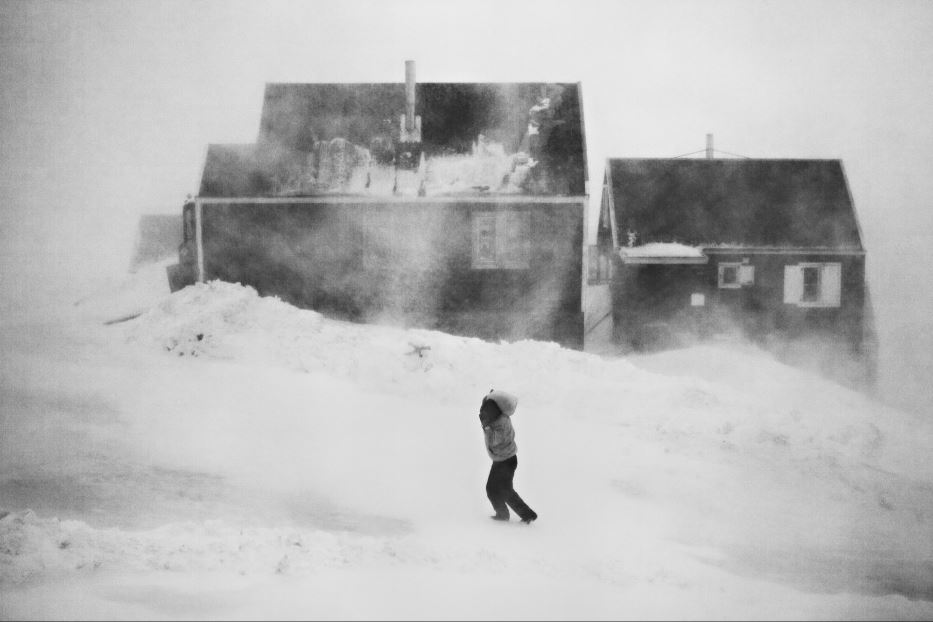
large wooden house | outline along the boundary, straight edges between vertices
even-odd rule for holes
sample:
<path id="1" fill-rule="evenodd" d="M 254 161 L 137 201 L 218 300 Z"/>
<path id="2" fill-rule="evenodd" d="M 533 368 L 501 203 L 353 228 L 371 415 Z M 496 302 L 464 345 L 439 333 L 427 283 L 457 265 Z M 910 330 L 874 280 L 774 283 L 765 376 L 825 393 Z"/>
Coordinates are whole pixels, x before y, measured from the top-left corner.
<path id="1" fill-rule="evenodd" d="M 415 83 L 413 67 L 409 65 L 406 82 L 369 84 L 267 84 L 256 144 L 209 146 L 199 192 L 183 209 L 184 236 L 179 265 L 169 271 L 174 288 L 210 278 L 243 283 L 297 305 L 356 321 L 389 322 L 493 339 L 542 338 L 575 347 L 582 346 L 583 229 L 587 197 L 585 146 L 578 83 Z"/>
<path id="2" fill-rule="evenodd" d="M 631 351 L 665 348 L 738 331 L 757 343 L 784 349 L 790 344 L 810 344 L 812 356 L 837 355 L 866 362 L 872 355 L 872 331 L 865 279 L 865 251 L 856 212 L 841 161 L 782 159 L 611 159 L 607 161 L 596 247 L 591 248 L 590 283 L 607 283 L 611 294 L 612 338 L 620 349 Z"/>

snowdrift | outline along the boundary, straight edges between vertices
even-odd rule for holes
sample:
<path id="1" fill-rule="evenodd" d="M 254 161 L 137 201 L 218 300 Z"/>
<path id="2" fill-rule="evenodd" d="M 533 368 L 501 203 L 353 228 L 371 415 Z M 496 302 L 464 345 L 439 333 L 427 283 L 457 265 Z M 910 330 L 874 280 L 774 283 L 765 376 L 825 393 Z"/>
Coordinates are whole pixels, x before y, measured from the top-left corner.
<path id="1" fill-rule="evenodd" d="M 77 612 L 83 617 L 209 617 L 608 618 L 929 617 L 933 612 L 933 544 L 929 537 L 933 503 L 930 425 L 839 386 L 779 364 L 753 348 L 706 346 L 630 359 L 605 358 L 532 341 L 496 344 L 434 332 L 338 322 L 232 284 L 211 281 L 165 296 L 134 319 L 104 327 L 81 320 L 50 334 L 4 328 L 6 358 L 0 364 L 4 402 L 0 462 L 0 617 Z M 532 526 L 491 524 L 483 488 L 488 465 L 477 415 L 482 396 L 494 387 L 519 395 L 522 415 L 515 423 L 519 453 L 516 487 L 542 518 Z M 193 580 L 207 587 L 189 600 Z"/>

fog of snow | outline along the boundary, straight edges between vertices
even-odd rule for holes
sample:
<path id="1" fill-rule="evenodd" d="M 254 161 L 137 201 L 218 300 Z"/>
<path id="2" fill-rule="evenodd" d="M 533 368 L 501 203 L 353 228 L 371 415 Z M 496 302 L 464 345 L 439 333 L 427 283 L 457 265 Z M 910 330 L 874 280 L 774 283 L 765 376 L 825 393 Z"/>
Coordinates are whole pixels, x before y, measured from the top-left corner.
<path id="1" fill-rule="evenodd" d="M 0 618 L 223 619 L 251 618 L 508 619 L 929 619 L 933 614 L 933 465 L 931 424 L 825 380 L 781 364 L 749 345 L 720 343 L 627 358 L 600 357 L 540 342 L 492 343 L 434 332 L 337 322 L 235 284 L 211 282 L 168 294 L 162 265 L 150 265 L 126 280 L 52 312 L 0 323 Z M 481 397 L 493 387 L 518 394 L 516 488 L 541 517 L 533 524 L 491 522 L 484 487 L 489 465 L 477 416 Z"/>
<path id="2" fill-rule="evenodd" d="M 0 619 L 880 619 L 933 619 L 933 471 L 929 414 L 933 409 L 933 290 L 928 257 L 933 244 L 933 105 L 933 4 L 907 0 L 625 2 L 317 2 L 155 1 L 36 2 L 0 2 L 0 605 Z M 879 396 L 910 414 L 780 363 L 753 346 L 729 342 L 625 358 L 601 357 L 534 342 L 495 344 L 435 333 L 341 323 L 258 296 L 244 286 L 210 283 L 169 295 L 163 265 L 146 266 L 124 279 L 140 214 L 179 214 L 186 194 L 197 193 L 208 143 L 255 142 L 266 82 L 402 82 L 402 61 L 411 58 L 422 82 L 581 81 L 590 185 L 589 238 L 594 239 L 605 157 L 671 157 L 700 148 L 708 132 L 724 152 L 758 158 L 838 158 L 843 161 L 867 247 L 866 274 L 879 336 Z M 481 396 L 494 386 L 517 394 L 518 489 L 541 517 L 534 525 L 493 523 L 483 489 L 489 466 L 477 417 Z M 497 158 L 438 162 L 428 182 L 465 167 L 464 187 L 483 183 Z"/>

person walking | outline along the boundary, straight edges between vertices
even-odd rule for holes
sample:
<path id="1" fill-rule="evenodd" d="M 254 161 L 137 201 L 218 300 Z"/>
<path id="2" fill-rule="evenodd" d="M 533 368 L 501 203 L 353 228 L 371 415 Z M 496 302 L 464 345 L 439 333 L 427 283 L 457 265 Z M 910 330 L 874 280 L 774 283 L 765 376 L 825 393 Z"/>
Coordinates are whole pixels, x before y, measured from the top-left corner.
<path id="1" fill-rule="evenodd" d="M 512 394 L 494 389 L 482 399 L 479 416 L 483 431 L 486 448 L 492 463 L 486 486 L 487 495 L 495 511 L 492 519 L 502 521 L 510 520 L 509 507 L 517 514 L 524 523 L 529 524 L 539 516 L 529 507 L 514 489 L 513 480 L 518 463 L 514 429 L 511 422 L 511 417 L 517 408 L 518 398 Z"/>

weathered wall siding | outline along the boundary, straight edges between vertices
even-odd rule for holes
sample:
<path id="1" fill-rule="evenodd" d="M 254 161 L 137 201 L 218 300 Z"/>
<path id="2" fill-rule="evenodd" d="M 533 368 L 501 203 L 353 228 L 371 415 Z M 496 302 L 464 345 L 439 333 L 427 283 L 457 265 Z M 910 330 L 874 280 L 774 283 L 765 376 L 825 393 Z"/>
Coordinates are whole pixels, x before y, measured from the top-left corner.
<path id="1" fill-rule="evenodd" d="M 707 331 L 708 307 L 691 307 L 690 302 L 691 293 L 702 293 L 709 298 L 707 274 L 707 266 L 687 265 L 650 265 L 628 266 L 617 260 L 613 273 L 613 321 L 615 338 L 623 345 L 637 349 L 678 345 L 684 335 L 704 335 Z"/>
<path id="2" fill-rule="evenodd" d="M 818 255 L 798 255 L 714 254 L 707 265 L 695 266 L 673 265 L 624 265 L 618 261 L 614 267 L 613 294 L 615 337 L 620 343 L 634 348 L 670 345 L 680 335 L 705 336 L 739 329 L 749 338 L 757 340 L 778 336 L 791 339 L 809 338 L 819 336 L 845 344 L 854 353 L 862 348 L 864 309 L 864 258 L 860 256 Z M 784 284 L 784 266 L 802 262 L 837 262 L 842 264 L 842 288 L 840 307 L 801 307 L 783 302 Z M 741 262 L 745 257 L 755 268 L 755 285 L 734 289 L 719 289 L 718 284 L 718 264 L 729 262 Z M 707 298 L 705 307 L 690 307 L 691 293 L 703 293 Z"/>
<path id="3" fill-rule="evenodd" d="M 728 310 L 740 323 L 751 336 L 779 332 L 795 338 L 804 337 L 815 333 L 844 340 L 856 351 L 861 347 L 864 315 L 864 256 L 791 254 L 779 255 L 716 255 L 710 257 L 708 277 L 716 308 Z M 825 262 L 840 263 L 842 267 L 841 298 L 839 307 L 801 307 L 783 302 L 784 286 L 784 266 L 803 262 Z M 750 265 L 755 266 L 755 285 L 738 289 L 718 289 L 718 264 L 725 262 L 740 262 L 747 257 Z"/>
<path id="4" fill-rule="evenodd" d="M 350 319 L 364 321 L 385 320 L 489 338 L 550 338 L 579 348 L 582 343 L 581 275 L 582 271 L 583 204 L 511 203 L 507 205 L 421 202 L 383 204 L 213 204 L 204 207 L 203 228 L 206 277 L 251 285 L 264 295 L 275 295 L 292 303 Z M 477 270 L 472 268 L 472 213 L 498 210 L 526 210 L 530 215 L 531 244 L 528 270 Z"/>

